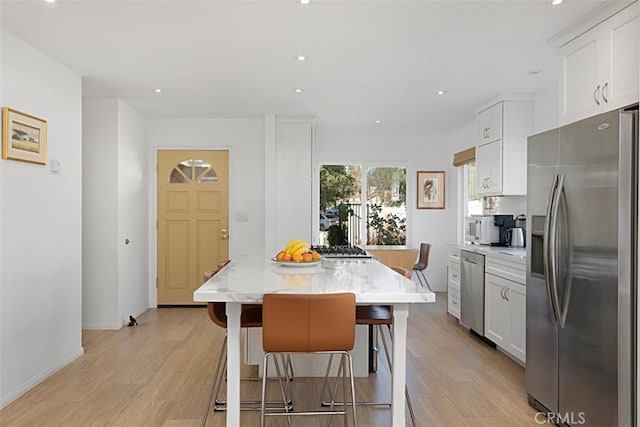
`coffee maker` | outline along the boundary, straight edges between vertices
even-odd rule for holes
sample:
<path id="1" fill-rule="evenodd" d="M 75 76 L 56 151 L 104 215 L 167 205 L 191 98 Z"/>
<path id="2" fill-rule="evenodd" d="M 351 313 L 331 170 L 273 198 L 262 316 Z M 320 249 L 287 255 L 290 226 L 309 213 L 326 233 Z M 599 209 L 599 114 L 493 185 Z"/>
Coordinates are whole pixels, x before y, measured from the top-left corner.
<path id="1" fill-rule="evenodd" d="M 492 246 L 499 246 L 506 247 L 510 246 L 510 240 L 507 232 L 516 226 L 516 222 L 513 215 L 499 214 L 501 215 L 494 215 L 494 221 L 495 225 L 499 228 L 499 241 L 495 243 L 492 243 Z"/>

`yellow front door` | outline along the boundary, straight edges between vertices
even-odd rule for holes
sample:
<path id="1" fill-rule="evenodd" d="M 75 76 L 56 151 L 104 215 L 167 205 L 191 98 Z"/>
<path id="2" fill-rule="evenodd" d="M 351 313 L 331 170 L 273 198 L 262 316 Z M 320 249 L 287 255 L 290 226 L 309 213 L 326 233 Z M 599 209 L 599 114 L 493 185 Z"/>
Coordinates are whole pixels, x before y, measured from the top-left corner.
<path id="1" fill-rule="evenodd" d="M 193 304 L 193 293 L 203 282 L 202 277 L 205 272 L 215 267 L 220 261 L 228 258 L 228 151 L 191 151 L 159 150 L 158 155 L 157 180 L 158 201 L 157 210 L 157 292 L 159 305 L 174 305 Z"/>

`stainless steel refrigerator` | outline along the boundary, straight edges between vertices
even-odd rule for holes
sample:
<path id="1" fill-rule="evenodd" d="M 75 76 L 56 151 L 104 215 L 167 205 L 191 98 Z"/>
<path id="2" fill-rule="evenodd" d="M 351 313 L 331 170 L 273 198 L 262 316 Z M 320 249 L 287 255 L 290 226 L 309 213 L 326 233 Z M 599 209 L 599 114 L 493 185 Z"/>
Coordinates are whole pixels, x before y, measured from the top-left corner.
<path id="1" fill-rule="evenodd" d="M 606 113 L 530 137 L 528 141 L 527 242 L 526 359 L 526 386 L 530 405 L 547 414 L 556 424 L 607 427 L 636 425 L 636 321 L 638 236 L 638 105 Z"/>

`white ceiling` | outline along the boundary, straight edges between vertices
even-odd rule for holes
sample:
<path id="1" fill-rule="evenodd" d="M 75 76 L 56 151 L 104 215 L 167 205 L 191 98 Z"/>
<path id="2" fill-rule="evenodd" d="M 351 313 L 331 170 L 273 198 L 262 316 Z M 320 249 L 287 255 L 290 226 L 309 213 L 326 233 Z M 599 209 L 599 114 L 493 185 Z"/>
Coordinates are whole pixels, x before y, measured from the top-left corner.
<path id="1" fill-rule="evenodd" d="M 557 76 L 560 65 L 558 47 L 546 40 L 603 4 L 605 0 L 566 0 L 561 6 L 551 6 L 547 0 L 459 1 L 344 1 L 314 0 L 305 7 L 294 0 L 274 1 L 122 1 L 58 0 L 54 5 L 41 0 L 0 1 L 0 25 L 84 77 L 84 96 L 120 98 L 150 117 L 260 117 L 269 113 L 286 116 L 314 116 L 318 126 L 330 126 L 360 131 L 440 133 L 454 129 L 472 118 L 475 109 L 500 93 L 535 92 L 549 85 Z M 295 56 L 305 54 L 309 60 L 300 63 Z M 448 91 L 444 97 L 434 94 L 439 88 Z M 304 93 L 296 94 L 294 88 L 302 88 Z M 154 88 L 162 88 L 162 94 L 155 93 Z M 534 76 L 527 72 L 541 70 Z"/>

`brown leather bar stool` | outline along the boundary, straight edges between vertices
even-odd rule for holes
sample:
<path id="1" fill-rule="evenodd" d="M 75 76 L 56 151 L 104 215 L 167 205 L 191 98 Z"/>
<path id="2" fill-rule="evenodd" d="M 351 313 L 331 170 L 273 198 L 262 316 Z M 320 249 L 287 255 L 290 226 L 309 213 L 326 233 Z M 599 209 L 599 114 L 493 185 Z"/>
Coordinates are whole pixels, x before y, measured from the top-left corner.
<path id="1" fill-rule="evenodd" d="M 429 290 L 431 290 L 425 275 L 424 276 L 424 271 L 428 267 L 431 244 L 427 243 L 421 243 L 420 245 L 419 258 L 417 263 L 413 266 L 413 271 L 415 271 L 421 285 L 424 286 L 426 285 Z M 425 284 L 422 283 L 423 279 Z"/>
<path id="2" fill-rule="evenodd" d="M 286 396 L 278 356 L 288 355 L 292 353 L 324 353 L 341 355 L 341 366 L 338 371 L 338 377 L 342 373 L 344 395 L 346 400 L 347 390 L 346 381 L 347 369 L 350 375 L 351 402 L 355 404 L 355 391 L 353 375 L 353 366 L 350 352 L 353 348 L 355 340 L 355 295 L 351 293 L 340 293 L 336 294 L 265 294 L 263 300 L 263 348 L 266 353 L 264 357 L 263 368 L 261 426 L 265 426 L 266 416 L 287 416 L 290 425 L 292 415 L 343 415 L 345 427 L 348 423 L 347 408 L 343 404 L 343 411 L 334 410 L 334 405 L 327 411 L 292 412 L 288 410 L 277 412 L 266 412 L 266 399 L 269 358 L 273 360 L 278 377 L 281 395 L 286 403 Z M 356 405 L 352 404 L 353 425 L 357 426 Z M 332 394 L 332 400 L 335 400 L 336 387 Z M 291 383 L 286 382 L 290 392 Z"/>
<path id="3" fill-rule="evenodd" d="M 216 368 L 209 395 L 208 401 L 202 423 L 202 427 L 206 425 L 207 419 L 213 403 L 213 411 L 222 411 L 226 410 L 226 401 L 218 399 L 220 389 L 224 378 L 226 374 L 226 368 L 227 360 L 226 356 L 227 340 L 226 330 L 227 326 L 226 305 L 224 302 L 209 302 L 207 305 L 208 315 L 212 322 L 218 326 L 225 329 L 225 335 L 219 356 L 216 363 Z M 262 327 L 262 304 L 243 304 L 241 310 L 241 317 L 240 324 L 241 328 L 253 328 Z M 241 401 L 241 410 L 259 410 L 261 404 L 260 400 Z M 207 281 L 221 270 L 225 266 L 231 261 L 225 260 L 218 264 L 218 268 L 207 271 L 204 275 L 204 280 Z M 289 401 L 286 406 L 292 407 L 292 403 Z M 257 380 L 260 378 L 251 378 Z"/>
<path id="4" fill-rule="evenodd" d="M 374 336 L 373 340 L 377 357 L 379 337 L 382 341 L 387 363 L 390 373 L 392 373 L 392 364 L 391 357 L 384 331 L 386 329 L 391 341 L 392 337 L 393 313 L 392 306 L 384 305 L 360 305 L 356 307 L 356 325 L 370 325 L 370 332 Z M 413 427 L 417 425 L 409 393 L 405 385 L 405 395 Z M 390 268 L 407 279 L 411 278 L 412 271 L 399 266 L 391 266 Z M 387 406 L 391 407 L 391 402 L 356 402 L 357 405 Z M 328 375 L 325 374 L 325 379 L 320 396 L 324 396 L 325 390 L 329 385 Z M 326 372 L 327 374 L 330 370 L 332 361 L 331 355 L 329 361 Z M 344 405 L 344 402 L 334 402 L 334 405 Z M 322 404 L 326 406 L 330 403 L 323 400 Z"/>

